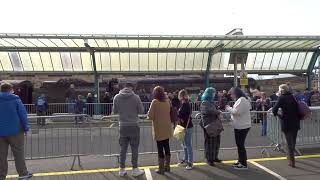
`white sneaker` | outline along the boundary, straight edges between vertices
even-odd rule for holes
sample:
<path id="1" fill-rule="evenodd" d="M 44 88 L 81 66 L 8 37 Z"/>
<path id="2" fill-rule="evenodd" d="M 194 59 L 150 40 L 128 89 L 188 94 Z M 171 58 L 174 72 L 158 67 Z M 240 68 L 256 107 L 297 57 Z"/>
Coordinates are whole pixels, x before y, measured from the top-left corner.
<path id="1" fill-rule="evenodd" d="M 187 163 L 186 170 L 192 170 L 193 168 L 193 164 L 191 163 Z"/>
<path id="2" fill-rule="evenodd" d="M 132 176 L 135 177 L 145 174 L 143 173 L 146 173 L 138 168 L 134 168 L 132 171 Z"/>
<path id="3" fill-rule="evenodd" d="M 125 169 L 126 168 L 120 168 L 119 175 L 121 177 L 123 177 L 127 175 L 127 173 Z"/>

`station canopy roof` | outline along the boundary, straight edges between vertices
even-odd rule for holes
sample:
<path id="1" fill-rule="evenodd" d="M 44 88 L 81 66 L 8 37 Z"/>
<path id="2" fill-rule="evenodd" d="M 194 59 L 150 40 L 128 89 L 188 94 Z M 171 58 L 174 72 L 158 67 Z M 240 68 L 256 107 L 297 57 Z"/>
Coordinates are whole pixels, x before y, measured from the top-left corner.
<path id="1" fill-rule="evenodd" d="M 89 52 L 84 43 L 88 42 L 89 46 L 94 49 L 97 69 L 98 73 L 115 74 L 135 74 L 139 73 L 144 74 L 192 74 L 203 73 L 207 67 L 209 52 L 218 47 L 220 47 L 218 52 L 213 55 L 210 69 L 212 73 L 233 73 L 234 65 L 229 62 L 231 52 L 248 53 L 245 63 L 245 68 L 248 73 L 270 74 L 285 73 L 301 74 L 307 72 L 310 65 L 315 58 L 314 54 L 319 51 L 320 41 L 320 36 L 225 36 L 146 36 L 124 35 L 80 35 L 26 34 L 0 34 L 0 74 L 8 73 L 12 74 L 27 73 L 70 73 L 74 74 L 81 73 L 92 73 L 93 69 L 92 60 Z"/>

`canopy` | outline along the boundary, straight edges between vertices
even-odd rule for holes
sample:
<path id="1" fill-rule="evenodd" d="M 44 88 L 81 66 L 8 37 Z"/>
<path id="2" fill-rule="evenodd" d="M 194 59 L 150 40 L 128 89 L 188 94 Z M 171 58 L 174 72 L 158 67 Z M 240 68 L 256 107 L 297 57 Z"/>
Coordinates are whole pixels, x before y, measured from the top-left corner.
<path id="1" fill-rule="evenodd" d="M 89 50 L 85 45 L 85 41 L 94 52 L 96 61 L 97 71 L 100 73 L 117 74 L 115 73 L 128 74 L 132 73 L 153 74 L 179 74 L 183 73 L 190 74 L 203 73 L 206 69 L 210 58 L 210 72 L 215 73 L 233 73 L 234 65 L 229 63 L 230 57 L 230 53 L 237 52 L 248 53 L 245 67 L 248 73 L 270 74 L 287 73 L 299 74 L 307 72 L 309 68 L 314 66 L 314 62 L 319 57 L 320 36 L 146 36 L 124 35 L 69 35 L 25 34 L 0 34 L 0 73 L 92 73 L 93 69 L 92 61 Z M 208 54 L 217 47 L 221 47 L 212 57 Z"/>

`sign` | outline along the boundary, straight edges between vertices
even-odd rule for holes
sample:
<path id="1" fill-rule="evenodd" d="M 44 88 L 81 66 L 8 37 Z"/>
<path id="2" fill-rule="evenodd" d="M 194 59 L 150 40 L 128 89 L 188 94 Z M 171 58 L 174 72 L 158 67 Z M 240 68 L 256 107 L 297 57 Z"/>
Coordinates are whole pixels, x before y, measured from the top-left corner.
<path id="1" fill-rule="evenodd" d="M 248 84 L 248 73 L 246 72 L 240 72 L 240 85 L 243 86 L 247 86 Z"/>

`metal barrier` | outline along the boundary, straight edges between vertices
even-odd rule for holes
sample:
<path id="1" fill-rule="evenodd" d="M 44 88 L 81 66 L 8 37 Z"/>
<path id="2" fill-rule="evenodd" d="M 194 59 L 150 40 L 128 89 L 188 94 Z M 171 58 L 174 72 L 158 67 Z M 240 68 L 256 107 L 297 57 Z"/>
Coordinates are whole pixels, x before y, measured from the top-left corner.
<path id="1" fill-rule="evenodd" d="M 49 103 L 49 108 L 48 106 L 47 114 L 50 115 L 56 113 L 74 113 L 75 104 L 73 103 Z M 86 107 L 86 109 L 85 113 L 92 116 L 95 112 L 95 106 L 99 105 L 100 112 L 102 116 L 110 115 L 112 111 L 113 104 L 111 103 L 98 103 L 100 104 L 94 103 L 87 103 L 85 107 Z M 36 114 L 36 108 L 34 104 L 25 104 L 25 107 L 29 115 L 30 114 Z M 191 102 L 191 107 L 192 111 L 196 112 L 200 111 L 200 106 L 201 102 Z M 151 103 L 149 102 L 143 102 L 145 113 L 147 113 Z M 256 110 L 256 102 L 252 102 L 252 110 Z M 231 101 L 231 102 L 227 103 L 232 106 L 235 103 Z M 276 102 L 271 102 L 272 107 L 275 103 Z M 218 102 L 215 102 L 217 105 L 218 107 Z"/>
<path id="2" fill-rule="evenodd" d="M 65 157 L 73 157 L 72 169 L 77 159 L 80 167 L 81 165 L 80 156 L 91 155 L 98 155 L 110 157 L 119 158 L 119 148 L 118 141 L 119 133 L 117 120 L 118 116 L 105 116 L 101 122 L 105 123 L 102 127 L 98 127 L 93 123 L 90 122 L 85 124 L 74 125 L 71 127 L 57 127 L 53 126 L 49 127 L 42 127 L 32 128 L 30 132 L 25 138 L 25 155 L 26 159 L 41 159 Z M 152 136 L 152 130 L 151 121 L 145 119 L 146 115 L 141 115 L 140 128 L 140 143 L 139 154 L 156 154 L 157 150 L 155 142 Z M 261 124 L 253 124 L 253 125 L 248 135 L 247 144 L 248 148 L 261 149 L 264 154 L 269 155 L 267 148 L 272 148 L 270 140 L 265 136 L 261 136 Z M 228 113 L 224 113 L 225 120 L 223 121 L 225 129 L 222 135 L 221 150 L 236 150 L 234 140 L 233 129 L 229 122 L 230 115 Z M 199 116 L 195 116 L 193 121 L 194 125 L 193 136 L 193 146 L 195 151 L 202 151 L 204 142 L 203 130 L 199 125 Z M 87 118 L 87 115 L 81 114 L 83 115 L 69 115 L 47 116 L 30 116 L 29 119 L 44 118 L 54 119 L 57 121 L 67 120 L 72 121 L 77 117 Z M 181 142 L 171 138 L 170 143 L 171 151 L 179 156 L 179 154 L 182 150 Z M 253 123 L 258 113 L 267 113 L 254 111 L 252 113 Z M 11 155 L 8 159 L 12 159 Z"/>
<path id="3" fill-rule="evenodd" d="M 300 121 L 301 125 L 301 129 L 298 133 L 297 142 L 296 146 L 310 145 L 319 144 L 320 142 L 320 107 L 309 107 L 312 111 L 312 115 L 309 119 L 303 120 Z M 272 145 L 276 146 L 275 147 L 275 150 L 281 151 L 285 151 L 286 150 L 282 147 L 285 146 L 286 141 L 284 136 L 281 130 L 281 126 L 280 122 L 281 120 L 277 117 L 273 116 L 273 114 L 269 112 L 268 117 L 268 125 L 267 132 L 268 138 L 272 141 Z M 297 147 L 297 151 L 300 155 L 301 153 Z"/>

